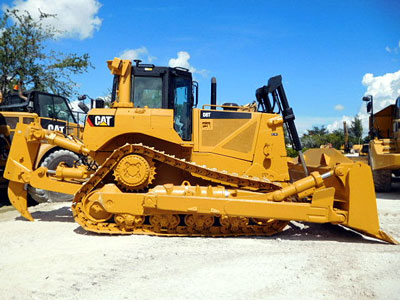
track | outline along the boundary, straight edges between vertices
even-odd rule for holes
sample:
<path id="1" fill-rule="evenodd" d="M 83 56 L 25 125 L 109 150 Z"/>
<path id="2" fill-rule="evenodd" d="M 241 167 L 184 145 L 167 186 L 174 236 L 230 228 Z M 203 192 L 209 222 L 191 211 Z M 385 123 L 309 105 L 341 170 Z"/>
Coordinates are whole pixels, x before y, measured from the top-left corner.
<path id="1" fill-rule="evenodd" d="M 254 235 L 272 235 L 282 231 L 288 222 L 279 220 L 263 220 L 244 218 L 233 218 L 219 215 L 201 214 L 158 214 L 142 216 L 136 216 L 125 214 L 111 215 L 102 208 L 100 204 L 91 203 L 88 209 L 87 199 L 99 188 L 105 183 L 106 179 L 115 169 L 121 160 L 131 154 L 139 155 L 150 161 L 166 164 L 188 172 L 194 176 L 202 178 L 210 182 L 247 190 L 267 192 L 280 189 L 280 186 L 265 179 L 239 175 L 213 169 L 180 159 L 142 144 L 126 144 L 113 152 L 76 194 L 73 203 L 72 208 L 75 220 L 86 230 L 100 233 L 117 234 L 137 234 L 179 236 L 231 236 Z M 92 214 L 93 209 L 97 212 Z"/>

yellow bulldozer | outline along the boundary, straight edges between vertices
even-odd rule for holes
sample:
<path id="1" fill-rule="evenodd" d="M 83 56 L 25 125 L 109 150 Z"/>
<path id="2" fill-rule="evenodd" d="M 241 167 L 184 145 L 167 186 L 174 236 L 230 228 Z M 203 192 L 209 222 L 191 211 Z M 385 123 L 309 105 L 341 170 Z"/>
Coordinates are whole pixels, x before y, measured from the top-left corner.
<path id="1" fill-rule="evenodd" d="M 28 220 L 33 220 L 26 203 L 27 185 L 42 189 L 74 194 L 72 209 L 75 220 L 86 230 L 105 234 L 141 234 L 175 236 L 213 236 L 270 235 L 283 231 L 290 220 L 339 224 L 353 229 L 361 233 L 394 244 L 398 242 L 380 229 L 372 177 L 369 166 L 362 163 L 354 163 L 334 149 L 311 149 L 302 154 L 302 149 L 294 121 L 295 117 L 286 97 L 281 76 L 272 77 L 266 85 L 256 90 L 256 105 L 239 106 L 233 103 L 216 104 L 216 83 L 213 79 L 211 103 L 198 108 L 198 86 L 187 69 L 162 67 L 115 58 L 107 64 L 114 76 L 111 108 L 92 109 L 88 114 L 82 141 L 44 129 L 38 124 L 18 124 L 5 170 L 5 177 L 10 180 L 8 194 L 15 208 Z M 80 162 L 71 168 L 61 164 L 53 171 L 43 167 L 34 168 L 35 156 L 42 140 L 80 155 Z M 286 126 L 294 148 L 300 152 L 296 161 L 287 157 L 284 138 L 284 126 Z"/>
<path id="2" fill-rule="evenodd" d="M 373 95 L 363 97 L 363 99 L 367 104 L 367 110 L 370 114 L 369 123 L 369 135 L 371 139 L 368 146 L 368 161 L 371 167 L 376 191 L 383 192 L 387 192 L 391 190 L 392 180 L 392 175 L 400 176 L 400 96 L 396 99 L 395 103 L 390 105 L 375 113 L 373 111 Z"/>

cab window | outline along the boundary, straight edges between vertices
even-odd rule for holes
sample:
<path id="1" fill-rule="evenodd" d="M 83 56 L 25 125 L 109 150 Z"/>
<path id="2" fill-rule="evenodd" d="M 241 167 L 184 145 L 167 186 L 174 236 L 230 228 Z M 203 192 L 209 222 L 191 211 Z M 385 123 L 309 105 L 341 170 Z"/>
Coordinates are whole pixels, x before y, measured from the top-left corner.
<path id="1" fill-rule="evenodd" d="M 192 126 L 191 94 L 191 83 L 190 79 L 178 77 L 175 79 L 174 98 L 174 128 L 176 132 L 180 135 L 183 140 L 191 140 Z"/>
<path id="2" fill-rule="evenodd" d="M 40 109 L 40 116 L 43 117 L 62 120 L 69 122 L 75 122 L 75 121 L 70 111 L 64 98 L 56 96 L 40 94 L 38 101 Z"/>
<path id="3" fill-rule="evenodd" d="M 147 106 L 150 108 L 162 108 L 162 79 L 159 77 L 134 77 L 134 85 L 133 89 L 134 95 L 134 101 L 135 107 L 142 107 Z"/>
<path id="4" fill-rule="evenodd" d="M 69 122 L 75 122 L 75 120 L 74 120 L 70 110 L 68 107 L 66 102 L 64 98 L 55 96 L 53 96 L 54 106 L 54 110 L 57 117 L 57 119 L 63 120 Z"/>
<path id="5" fill-rule="evenodd" d="M 40 95 L 38 101 L 40 108 L 40 115 L 41 117 L 52 118 L 56 118 L 56 116 L 54 110 L 53 101 L 53 97 L 49 95 Z"/>

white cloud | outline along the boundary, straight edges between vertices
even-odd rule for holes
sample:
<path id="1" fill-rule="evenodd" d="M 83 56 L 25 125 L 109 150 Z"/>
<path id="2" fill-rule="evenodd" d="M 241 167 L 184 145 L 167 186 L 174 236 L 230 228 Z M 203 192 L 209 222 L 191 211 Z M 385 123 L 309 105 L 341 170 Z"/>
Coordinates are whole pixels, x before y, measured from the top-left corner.
<path id="1" fill-rule="evenodd" d="M 59 38 L 65 37 L 70 38 L 70 37 L 84 39 L 92 37 L 94 32 L 99 30 L 102 20 L 97 15 L 101 5 L 97 0 L 55 0 L 51 1 L 45 0 L 14 0 L 11 6 L 3 4 L 2 9 L 18 9 L 20 12 L 27 11 L 31 14 L 33 18 L 38 18 L 40 15 L 40 11 L 47 14 L 55 14 L 55 18 L 51 18 L 44 19 L 43 24 L 52 26 L 61 32 L 56 36 Z"/>
<path id="2" fill-rule="evenodd" d="M 205 77 L 208 75 L 208 71 L 203 69 L 204 70 L 199 70 L 194 67 L 189 63 L 190 55 L 187 51 L 181 51 L 177 53 L 177 58 L 171 58 L 169 61 L 168 65 L 171 67 L 182 67 L 187 69 L 192 73 L 196 73 L 201 75 Z"/>
<path id="3" fill-rule="evenodd" d="M 385 49 L 388 53 L 392 53 L 397 54 L 400 52 L 400 41 L 399 39 L 398 46 L 396 46 L 392 48 L 388 46 L 385 47 Z"/>
<path id="4" fill-rule="evenodd" d="M 367 87 L 367 92 L 366 90 L 365 95 L 372 95 L 374 98 L 374 111 L 380 110 L 389 105 L 394 103 L 395 99 L 400 95 L 400 70 L 393 73 L 388 73 L 384 75 L 380 76 L 375 76 L 370 73 L 364 75 L 362 80 L 362 84 Z M 364 105 L 364 110 L 362 109 L 360 113 L 366 110 Z"/>
<path id="5" fill-rule="evenodd" d="M 364 95 L 373 95 L 373 109 L 375 113 L 382 109 L 390 105 L 395 103 L 396 98 L 400 96 L 400 70 L 393 73 L 388 73 L 381 76 L 375 76 L 369 72 L 363 76 L 362 83 L 367 89 Z M 360 99 L 361 108 L 357 115 L 361 119 L 364 131 L 364 134 L 367 134 L 369 125 L 369 118 L 370 114 L 366 111 L 366 103 L 362 103 L 362 100 Z M 351 120 L 355 117 L 343 116 L 340 121 L 335 121 L 327 126 L 327 129 L 330 131 L 343 127 L 343 121 L 351 122 Z"/>
<path id="6" fill-rule="evenodd" d="M 177 53 L 177 58 L 171 58 L 169 61 L 169 66 L 172 67 L 182 67 L 188 69 L 189 69 L 189 71 L 193 73 L 197 71 L 196 70 L 193 66 L 191 66 L 189 62 L 190 56 L 191 55 L 187 52 L 185 51 L 181 51 Z"/>
<path id="7" fill-rule="evenodd" d="M 123 51 L 120 55 L 120 58 L 125 59 L 132 60 L 139 59 L 143 61 L 145 63 L 150 63 L 157 59 L 155 56 L 151 56 L 147 48 L 143 46 L 144 47 L 142 47 L 135 49 L 127 49 Z"/>
<path id="8" fill-rule="evenodd" d="M 335 110 L 340 111 L 344 110 L 344 106 L 340 104 L 337 104 L 334 108 Z"/>
<path id="9" fill-rule="evenodd" d="M 375 113 L 382 109 L 390 105 L 395 103 L 396 98 L 400 96 L 400 70 L 393 73 L 387 73 L 381 76 L 375 76 L 370 73 L 365 74 L 362 80 L 362 84 L 367 87 L 367 92 L 366 90 L 365 95 L 373 95 L 373 109 Z M 360 110 L 359 115 L 363 122 L 364 133 L 368 131 L 368 126 L 369 114 L 366 110 L 366 105 L 362 105 Z"/>
<path id="10" fill-rule="evenodd" d="M 342 129 L 343 129 L 343 122 L 346 122 L 348 127 L 349 126 L 350 126 L 353 119 L 353 117 L 347 116 L 341 116 L 343 117 L 339 120 L 336 120 L 330 124 L 329 123 L 326 127 L 329 132 L 331 132 L 335 130 Z"/>

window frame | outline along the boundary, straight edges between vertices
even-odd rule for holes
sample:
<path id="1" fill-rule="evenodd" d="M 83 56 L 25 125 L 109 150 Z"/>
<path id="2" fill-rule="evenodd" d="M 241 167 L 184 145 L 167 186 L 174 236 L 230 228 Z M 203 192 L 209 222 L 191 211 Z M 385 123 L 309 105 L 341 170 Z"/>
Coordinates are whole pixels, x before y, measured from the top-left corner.
<path id="1" fill-rule="evenodd" d="M 71 110 L 68 102 L 66 98 L 62 96 L 48 93 L 42 92 L 35 92 L 34 97 L 34 103 L 35 111 L 38 113 L 39 117 L 47 118 L 51 119 L 58 120 L 69 123 L 76 123 L 77 125 L 77 122 L 74 115 Z M 72 121 L 64 120 L 56 118 L 45 117 L 40 115 L 41 109 L 40 111 L 41 105 L 39 102 L 39 95 L 50 96 L 52 100 L 52 105 L 54 110 L 54 97 L 56 97 L 61 98 L 66 105 L 67 108 L 70 116 L 72 117 Z"/>

